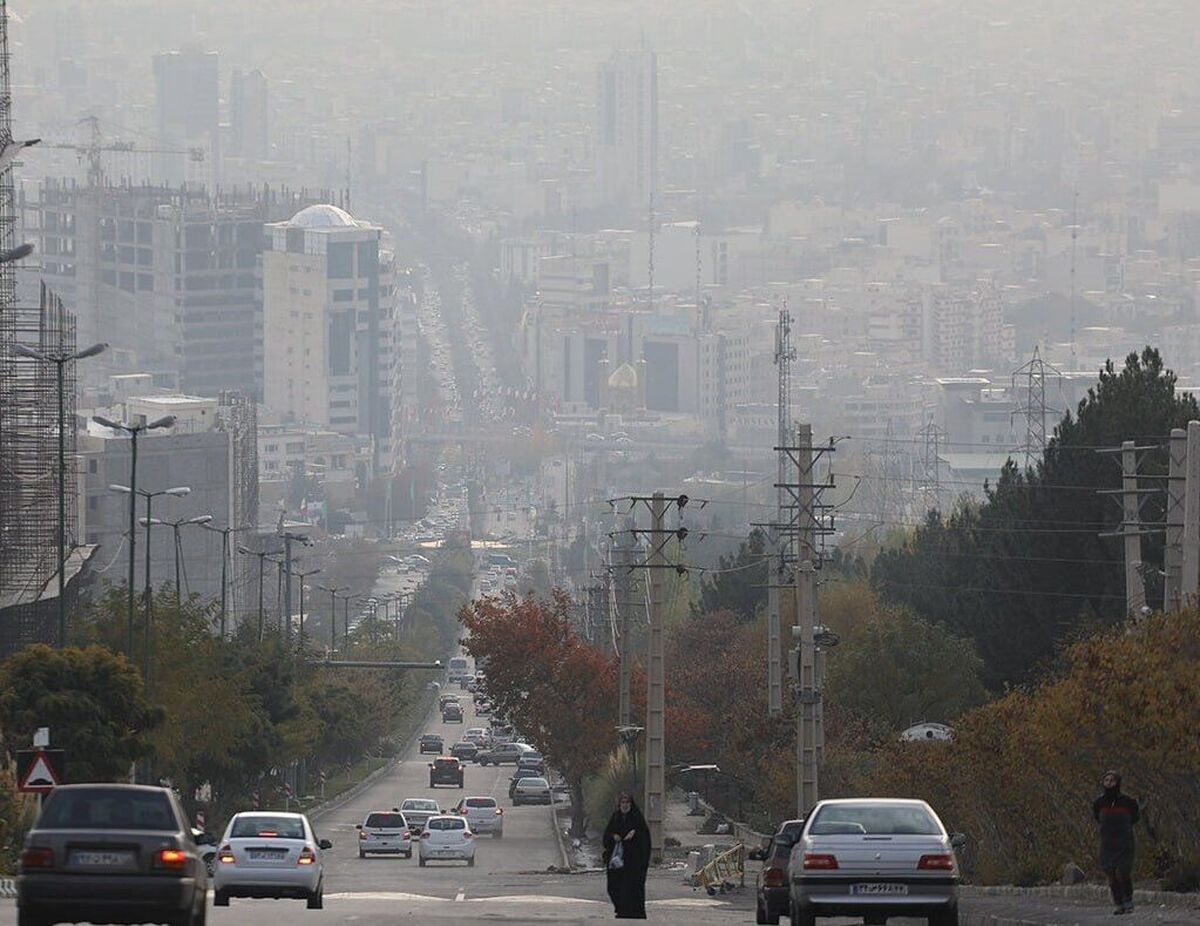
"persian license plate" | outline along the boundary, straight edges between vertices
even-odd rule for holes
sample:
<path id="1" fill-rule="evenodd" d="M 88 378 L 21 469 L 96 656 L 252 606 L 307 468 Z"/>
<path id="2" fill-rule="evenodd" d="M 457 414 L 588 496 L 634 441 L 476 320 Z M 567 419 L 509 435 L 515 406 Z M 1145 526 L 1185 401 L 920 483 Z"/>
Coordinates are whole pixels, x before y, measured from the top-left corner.
<path id="1" fill-rule="evenodd" d="M 851 893 L 857 895 L 908 895 L 908 885 L 896 883 L 860 883 L 852 885 Z"/>
<path id="2" fill-rule="evenodd" d="M 272 849 L 248 849 L 247 854 L 248 858 L 252 860 L 278 860 L 283 858 L 286 854 L 286 850 Z"/>
<path id="3" fill-rule="evenodd" d="M 134 853 L 126 851 L 104 851 L 76 850 L 71 853 L 71 864 L 83 867 L 125 867 L 134 865 Z"/>

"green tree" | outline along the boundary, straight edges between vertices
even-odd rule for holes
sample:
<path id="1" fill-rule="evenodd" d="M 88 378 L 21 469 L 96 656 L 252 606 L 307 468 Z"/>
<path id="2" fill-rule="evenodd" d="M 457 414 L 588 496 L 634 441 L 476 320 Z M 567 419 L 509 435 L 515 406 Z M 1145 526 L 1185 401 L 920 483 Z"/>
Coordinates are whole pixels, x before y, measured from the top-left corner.
<path id="1" fill-rule="evenodd" d="M 1110 360 L 1075 413 L 1064 416 L 1037 466 L 1023 471 L 1011 460 L 982 504 L 962 504 L 946 516 L 933 511 L 902 548 L 881 553 L 873 564 L 872 583 L 887 600 L 911 607 L 916 613 L 972 640 L 984 661 L 984 681 L 992 688 L 1027 680 L 1049 664 L 1062 644 L 1091 628 L 1111 625 L 1125 617 L 1125 594 L 1120 541 L 1099 536 L 1116 529 L 1121 519 L 1119 507 L 1099 490 L 1120 488 L 1120 470 L 1111 456 L 1095 452 L 1130 439 L 1160 444 L 1171 430 L 1200 415 L 1194 396 L 1176 393 L 1176 378 L 1155 350 L 1147 347 L 1140 355 L 1131 353 L 1119 372 Z M 1163 564 L 1161 536 L 1143 537 L 1143 557 L 1152 580 Z M 1141 472 L 1149 477 L 1166 473 L 1166 452 L 1153 450 L 1143 455 Z M 1143 503 L 1142 516 L 1146 521 L 1162 520 L 1164 498 L 1150 495 Z M 1162 605 L 1161 582 L 1149 586 L 1150 605 Z"/>
<path id="2" fill-rule="evenodd" d="M 50 726 L 53 746 L 67 750 L 66 776 L 69 781 L 108 781 L 126 777 L 132 764 L 152 754 L 151 734 L 163 722 L 163 712 L 146 701 L 140 675 L 123 658 L 99 646 L 56 650 L 43 645 L 33 645 L 10 657 L 0 668 L 0 729 L 9 750 L 29 742 L 37 727 Z"/>
<path id="3" fill-rule="evenodd" d="M 701 585 L 700 598 L 694 609 L 696 614 L 711 614 L 723 611 L 733 612 L 743 622 L 753 620 L 757 610 L 766 600 L 769 577 L 766 534 L 761 528 L 754 528 L 735 554 L 721 557 L 715 570 L 706 575 Z"/>

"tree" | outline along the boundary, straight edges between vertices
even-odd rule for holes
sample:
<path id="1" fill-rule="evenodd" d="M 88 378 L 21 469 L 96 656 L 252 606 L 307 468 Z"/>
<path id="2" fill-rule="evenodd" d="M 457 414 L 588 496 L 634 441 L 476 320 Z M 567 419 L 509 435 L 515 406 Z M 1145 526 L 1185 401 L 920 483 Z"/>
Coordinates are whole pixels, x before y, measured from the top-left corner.
<path id="1" fill-rule="evenodd" d="M 733 556 L 721 556 L 716 570 L 706 575 L 702 583 L 699 602 L 695 609 L 696 614 L 712 614 L 723 611 L 733 612 L 743 622 L 753 620 L 759 606 L 765 602 L 769 577 L 766 533 L 761 528 L 754 528 Z"/>
<path id="2" fill-rule="evenodd" d="M 38 727 L 50 726 L 54 747 L 67 750 L 66 776 L 71 782 L 108 781 L 126 778 L 132 764 L 152 754 L 151 734 L 163 722 L 163 711 L 146 701 L 140 676 L 125 658 L 101 647 L 53 649 L 41 644 L 28 647 L 0 664 L 0 729 L 10 751 L 29 741 Z"/>
<path id="3" fill-rule="evenodd" d="M 1099 490 L 1120 488 L 1120 470 L 1111 457 L 1095 451 L 1130 439 L 1160 443 L 1170 430 L 1200 416 L 1194 396 L 1176 393 L 1176 376 L 1164 368 L 1159 352 L 1147 347 L 1140 356 L 1131 353 L 1119 372 L 1110 360 L 1075 413 L 1064 416 L 1037 466 L 1023 471 L 1011 460 L 982 504 L 962 504 L 946 516 L 933 511 L 902 548 L 880 553 L 872 570 L 872 583 L 885 599 L 911 607 L 916 613 L 972 640 L 984 661 L 984 681 L 992 688 L 1027 680 L 1048 664 L 1062 643 L 1091 628 L 1112 625 L 1126 615 L 1121 542 L 1098 535 L 1118 528 L 1121 509 Z M 1143 558 L 1152 577 L 1162 566 L 1162 537 L 1143 537 Z M 1152 476 L 1166 473 L 1165 451 L 1146 452 L 1140 472 Z M 1163 519 L 1163 497 L 1151 496 L 1145 499 L 1141 516 L 1148 521 Z M 1161 585 L 1149 589 L 1151 606 L 1161 604 Z"/>
<path id="4" fill-rule="evenodd" d="M 616 745 L 617 679 L 615 663 L 579 638 L 572 627 L 570 598 L 557 590 L 550 601 L 510 593 L 477 600 L 460 610 L 459 618 L 469 635 L 463 643 L 474 659 L 487 663 L 487 690 L 498 712 L 515 724 L 564 776 L 573 794 L 572 834 L 582 835 L 586 827 L 584 781 L 598 772 Z"/>

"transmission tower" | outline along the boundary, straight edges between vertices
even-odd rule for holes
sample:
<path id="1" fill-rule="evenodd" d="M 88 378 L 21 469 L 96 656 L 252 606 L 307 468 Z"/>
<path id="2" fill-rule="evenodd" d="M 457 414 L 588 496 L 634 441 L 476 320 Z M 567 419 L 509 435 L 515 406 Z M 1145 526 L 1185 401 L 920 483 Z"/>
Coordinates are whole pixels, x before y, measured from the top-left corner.
<path id="1" fill-rule="evenodd" d="M 793 559 L 793 531 L 778 529 L 771 532 L 771 550 L 769 555 L 767 624 L 768 631 L 768 706 L 771 713 L 777 715 L 782 709 L 785 656 L 782 638 L 781 593 L 786 564 Z M 774 361 L 777 367 L 778 388 L 777 407 L 777 508 L 775 518 L 776 525 L 785 524 L 784 512 L 790 501 L 787 488 L 792 431 L 790 415 L 791 364 L 797 354 L 791 343 L 791 317 L 786 295 L 779 309 L 776 332 Z"/>
<path id="2" fill-rule="evenodd" d="M 1046 420 L 1048 408 L 1046 401 L 1045 386 L 1047 375 L 1056 376 L 1061 384 L 1061 372 L 1041 358 L 1039 348 L 1035 346 L 1032 359 L 1012 373 L 1012 386 L 1014 393 L 1024 391 L 1023 402 L 1014 410 L 1010 418 L 1023 414 L 1026 424 L 1026 431 L 1024 445 L 1024 467 L 1029 470 L 1041 458 L 1047 444 Z"/>
<path id="3" fill-rule="evenodd" d="M 1070 275 L 1070 349 L 1071 369 L 1073 373 L 1077 368 L 1076 343 L 1076 267 L 1078 226 L 1078 203 L 1079 195 L 1076 188 L 1073 199 L 1073 209 L 1071 229 Z"/>
<path id="4" fill-rule="evenodd" d="M 923 447 L 919 488 L 923 502 L 923 513 L 940 508 L 940 446 L 945 434 L 932 418 L 921 428 L 920 437 Z"/>

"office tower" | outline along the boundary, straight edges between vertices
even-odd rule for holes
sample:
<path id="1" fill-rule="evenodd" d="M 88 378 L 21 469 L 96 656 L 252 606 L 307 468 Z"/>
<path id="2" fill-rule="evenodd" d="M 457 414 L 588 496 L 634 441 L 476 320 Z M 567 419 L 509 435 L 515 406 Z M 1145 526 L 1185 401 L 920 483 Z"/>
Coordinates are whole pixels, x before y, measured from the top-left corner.
<path id="1" fill-rule="evenodd" d="M 156 92 L 156 110 L 159 139 L 161 145 L 175 147 L 200 147 L 205 149 L 207 173 L 212 184 L 219 178 L 219 114 L 218 57 L 216 53 L 188 50 L 155 55 L 153 61 Z M 186 178 L 183 174 L 186 164 L 171 156 L 164 156 L 156 171 L 160 178 L 171 183 L 182 183 Z"/>
<path id="2" fill-rule="evenodd" d="M 232 75 L 229 99 L 232 156 L 253 160 L 267 160 L 270 151 L 269 124 L 268 81 L 262 71 L 257 69 L 245 73 L 235 68 Z"/>
<path id="3" fill-rule="evenodd" d="M 647 209 L 651 193 L 655 191 L 658 154 L 658 95 L 656 54 L 647 50 L 617 51 L 598 68 L 595 144 L 596 169 L 601 202 L 605 205 L 628 208 L 639 214 Z"/>

